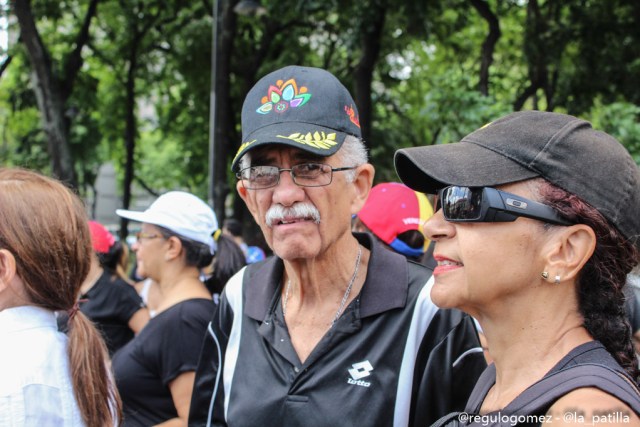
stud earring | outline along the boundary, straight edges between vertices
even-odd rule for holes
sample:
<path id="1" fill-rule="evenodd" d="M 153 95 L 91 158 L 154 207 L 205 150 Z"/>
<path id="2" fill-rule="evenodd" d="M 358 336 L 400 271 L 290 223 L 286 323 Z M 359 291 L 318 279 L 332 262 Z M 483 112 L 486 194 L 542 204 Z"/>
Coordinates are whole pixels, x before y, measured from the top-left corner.
<path id="1" fill-rule="evenodd" d="M 560 275 L 556 275 L 554 279 L 554 282 L 556 285 L 560 283 Z"/>
<path id="2" fill-rule="evenodd" d="M 547 271 L 543 271 L 541 274 L 541 277 L 546 280 L 547 279 L 549 278 L 549 273 Z"/>

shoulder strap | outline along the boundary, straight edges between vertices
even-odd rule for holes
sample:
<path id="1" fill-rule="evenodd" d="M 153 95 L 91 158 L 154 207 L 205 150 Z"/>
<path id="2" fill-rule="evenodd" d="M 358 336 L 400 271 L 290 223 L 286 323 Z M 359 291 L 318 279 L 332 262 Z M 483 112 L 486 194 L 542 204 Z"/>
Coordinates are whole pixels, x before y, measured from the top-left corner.
<path id="1" fill-rule="evenodd" d="M 443 416 L 429 427 L 457 427 L 462 425 L 459 419 L 461 412 L 453 412 Z"/>
<path id="2" fill-rule="evenodd" d="M 588 363 L 572 366 L 547 376 L 524 391 L 501 412 L 505 414 L 514 414 L 523 415 L 540 413 L 542 411 L 546 412 L 551 405 L 561 397 L 574 390 L 587 387 L 595 387 L 615 397 L 629 406 L 634 412 L 640 416 L 640 393 L 637 387 L 632 385 L 631 381 L 626 379 L 618 372 L 606 366 L 599 364 Z"/>
<path id="3" fill-rule="evenodd" d="M 491 364 L 484 370 L 475 385 L 465 407 L 465 412 L 471 414 L 478 413 L 481 405 L 490 389 L 495 383 L 496 374 L 495 365 Z"/>

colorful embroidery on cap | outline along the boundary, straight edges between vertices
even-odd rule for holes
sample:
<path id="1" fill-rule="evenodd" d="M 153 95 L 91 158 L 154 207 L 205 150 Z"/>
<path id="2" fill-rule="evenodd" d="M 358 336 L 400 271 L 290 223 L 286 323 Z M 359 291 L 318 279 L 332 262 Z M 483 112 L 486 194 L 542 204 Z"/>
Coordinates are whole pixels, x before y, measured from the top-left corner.
<path id="1" fill-rule="evenodd" d="M 241 145 L 238 150 L 232 162 L 232 163 L 236 161 L 236 159 L 244 149 L 253 143 L 257 141 L 254 139 L 255 140 L 248 141 L 242 144 Z"/>
<path id="2" fill-rule="evenodd" d="M 344 109 L 345 111 L 348 115 L 352 123 L 353 123 L 359 128 L 360 128 L 359 117 L 356 113 L 355 110 L 352 105 L 350 106 L 345 106 Z"/>
<path id="3" fill-rule="evenodd" d="M 307 93 L 307 87 L 301 86 L 299 89 L 295 79 L 290 79 L 285 82 L 278 80 L 276 86 L 270 85 L 268 89 L 268 94 L 261 99 L 262 105 L 255 111 L 261 114 L 267 114 L 273 111 L 280 113 L 287 111 L 290 107 L 295 108 L 302 106 L 308 102 L 313 94 Z"/>
<path id="4" fill-rule="evenodd" d="M 304 145 L 308 145 L 312 147 L 325 150 L 329 149 L 337 144 L 336 140 L 336 133 L 327 134 L 321 131 L 320 132 L 316 131 L 317 132 L 309 132 L 305 134 L 298 133 L 294 133 L 288 136 L 276 135 L 280 138 L 289 139 Z"/>

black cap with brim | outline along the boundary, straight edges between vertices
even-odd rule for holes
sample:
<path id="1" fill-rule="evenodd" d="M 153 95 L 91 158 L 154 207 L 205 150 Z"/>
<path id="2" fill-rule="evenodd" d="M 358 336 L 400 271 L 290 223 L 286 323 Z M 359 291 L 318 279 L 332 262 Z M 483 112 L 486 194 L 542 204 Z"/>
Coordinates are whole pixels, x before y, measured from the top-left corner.
<path id="1" fill-rule="evenodd" d="M 415 190 L 433 194 L 443 186 L 454 185 L 476 187 L 500 185 L 537 177 L 541 177 L 560 188 L 579 197 L 596 209 L 627 237 L 640 245 L 640 217 L 637 213 L 640 209 L 640 170 L 628 151 L 613 137 L 603 132 L 593 129 L 590 123 L 569 115 L 537 111 L 522 111 L 505 116 L 471 133 L 457 143 L 402 149 L 395 154 L 396 171 L 403 182 Z"/>
<path id="2" fill-rule="evenodd" d="M 395 154 L 395 164 L 397 173 L 403 182 L 415 190 L 429 194 L 436 194 L 438 190 L 449 185 L 468 186 L 494 186 L 514 182 L 539 176 L 537 172 L 530 170 L 509 159 L 490 150 L 474 144 L 462 142 L 458 143 L 435 145 L 431 146 L 402 149 Z"/>
<path id="3" fill-rule="evenodd" d="M 273 72 L 260 79 L 247 95 L 244 102 L 242 112 L 242 143 L 232 162 L 232 169 L 237 170 L 240 159 L 249 151 L 261 146 L 275 144 L 294 147 L 322 157 L 333 155 L 338 151 L 348 135 L 361 138 L 358 114 L 355 103 L 346 88 L 331 73 L 317 68 L 294 66 L 289 66 Z"/>

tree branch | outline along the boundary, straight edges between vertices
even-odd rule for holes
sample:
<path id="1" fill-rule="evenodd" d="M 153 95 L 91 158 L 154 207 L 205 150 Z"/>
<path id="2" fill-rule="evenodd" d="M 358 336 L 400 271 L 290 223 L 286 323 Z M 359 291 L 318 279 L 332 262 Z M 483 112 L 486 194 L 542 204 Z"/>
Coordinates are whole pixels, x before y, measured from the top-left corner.
<path id="1" fill-rule="evenodd" d="M 150 194 L 156 197 L 158 197 L 161 195 L 156 191 L 151 188 L 151 187 L 147 185 L 145 181 L 143 181 L 140 177 L 136 176 L 134 178 L 137 183 L 146 191 Z"/>
<path id="2" fill-rule="evenodd" d="M 89 30 L 91 22 L 97 11 L 97 5 L 100 0 L 91 0 L 83 21 L 82 26 L 75 39 L 75 48 L 70 54 L 65 62 L 64 75 L 62 80 L 63 94 L 62 94 L 65 100 L 70 94 L 79 71 L 83 65 L 82 50 L 84 46 L 88 43 L 89 37 Z"/>
<path id="3" fill-rule="evenodd" d="M 0 78 L 1 78 L 5 70 L 7 69 L 13 58 L 13 56 L 7 56 L 7 57 L 0 65 Z"/>

